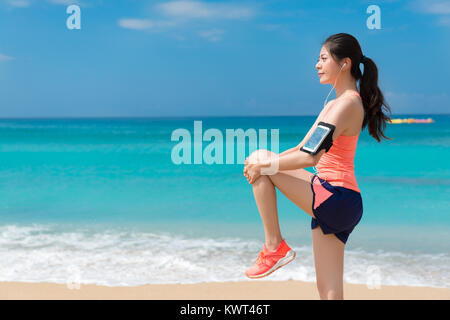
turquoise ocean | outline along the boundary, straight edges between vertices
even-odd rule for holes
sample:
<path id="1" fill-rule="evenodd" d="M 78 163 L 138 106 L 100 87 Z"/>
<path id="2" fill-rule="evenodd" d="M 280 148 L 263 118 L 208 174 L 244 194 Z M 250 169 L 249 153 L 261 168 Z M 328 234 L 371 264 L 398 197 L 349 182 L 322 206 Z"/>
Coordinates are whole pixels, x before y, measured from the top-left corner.
<path id="1" fill-rule="evenodd" d="M 172 149 L 180 142 L 170 139 L 176 129 L 185 128 L 194 142 L 194 121 L 201 121 L 203 133 L 211 127 L 225 135 L 227 129 L 266 129 L 270 148 L 271 129 L 279 129 L 279 153 L 297 145 L 315 121 L 315 116 L 277 116 L 269 117 L 114 118 L 20 119 L 0 119 L 0 267 L 0 281 L 52 282 L 65 283 L 75 280 L 83 284 L 92 283 L 111 286 L 136 285 L 156 283 L 195 283 L 207 281 L 256 281 L 245 278 L 244 270 L 252 264 L 264 242 L 264 230 L 254 199 L 252 189 L 243 175 L 243 164 L 239 162 L 235 151 L 233 164 L 193 164 L 193 151 L 191 164 L 176 164 L 171 160 Z M 385 134 L 394 140 L 383 140 L 379 143 L 364 130 L 360 134 L 355 159 L 355 173 L 363 200 L 363 218 L 348 239 L 345 254 L 344 282 L 366 284 L 377 279 L 381 285 L 398 285 L 450 287 L 450 115 L 396 115 L 391 118 L 433 118 L 433 123 L 387 124 Z M 315 282 L 315 276 L 309 216 L 277 190 L 278 211 L 282 235 L 297 253 L 297 259 L 265 280 L 298 280 Z M 201 146 L 204 150 L 211 143 L 204 140 Z M 247 145 L 246 156 L 251 152 Z"/>

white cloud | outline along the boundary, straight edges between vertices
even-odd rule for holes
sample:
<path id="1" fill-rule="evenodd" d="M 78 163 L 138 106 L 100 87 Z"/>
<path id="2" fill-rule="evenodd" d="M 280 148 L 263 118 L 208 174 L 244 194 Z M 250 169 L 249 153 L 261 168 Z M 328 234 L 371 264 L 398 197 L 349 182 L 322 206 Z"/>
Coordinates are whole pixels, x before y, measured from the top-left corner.
<path id="1" fill-rule="evenodd" d="M 30 6 L 31 2 L 27 0 L 8 0 L 5 2 L 11 6 L 21 8 L 25 8 Z"/>
<path id="2" fill-rule="evenodd" d="M 15 59 L 14 58 L 0 53 L 0 62 L 7 61 Z"/>
<path id="3" fill-rule="evenodd" d="M 216 42 L 221 40 L 221 37 L 224 32 L 223 30 L 217 29 L 210 29 L 212 30 L 203 31 L 199 32 L 199 35 L 207 40 L 212 42 Z"/>
<path id="4" fill-rule="evenodd" d="M 188 19 L 240 19 L 252 17 L 255 13 L 253 9 L 240 5 L 228 3 L 210 3 L 195 1 L 181 0 L 183 1 L 174 1 L 158 4 L 156 7 L 162 14 L 173 17 Z"/>
<path id="5" fill-rule="evenodd" d="M 119 26 L 129 29 L 140 30 L 147 29 L 151 27 L 151 23 L 150 20 L 146 19 L 137 19 L 129 18 L 131 19 L 123 18 L 125 19 L 120 19 L 118 22 Z"/>
<path id="6" fill-rule="evenodd" d="M 440 14 L 438 15 L 445 14 L 450 14 L 450 1 L 432 1 L 428 0 L 426 1 L 422 1 L 418 4 L 421 9 L 426 13 L 435 14 Z"/>
<path id="7" fill-rule="evenodd" d="M 450 26 L 450 1 L 446 0 L 417 0 L 411 3 L 410 8 L 415 11 L 425 14 L 429 14 L 438 16 L 437 24 L 444 26 Z"/>
<path id="8" fill-rule="evenodd" d="M 168 27 L 175 26 L 176 24 L 175 22 L 171 21 L 156 21 L 149 19 L 124 18 L 118 21 L 119 26 L 123 28 L 138 30 L 153 29 Z"/>
<path id="9" fill-rule="evenodd" d="M 94 7 L 102 4 L 102 0 L 48 0 L 46 1 L 54 5 L 68 6 L 73 5 L 77 5 L 83 8 L 92 7 Z"/>
<path id="10" fill-rule="evenodd" d="M 34 0 L 1 0 L 10 6 L 18 8 L 25 8 L 29 7 L 33 4 Z M 46 1 L 52 4 L 68 6 L 74 4 L 76 4 L 82 6 L 86 6 L 86 4 L 83 0 L 83 4 L 80 0 L 48 0 Z"/>
<path id="11" fill-rule="evenodd" d="M 50 0 L 48 1 L 54 4 L 64 5 L 68 6 L 74 4 L 80 5 L 80 1 L 76 0 Z"/>
<path id="12" fill-rule="evenodd" d="M 146 30 L 163 31 L 169 27 L 178 27 L 178 29 L 185 31 L 188 29 L 188 24 L 193 20 L 202 20 L 209 24 L 211 21 L 224 20 L 236 20 L 250 18 L 256 14 L 253 8 L 240 4 L 228 2 L 218 3 L 220 2 L 206 2 L 190 0 L 181 0 L 179 1 L 170 1 L 157 4 L 154 6 L 155 12 L 160 14 L 159 19 L 147 18 L 140 19 L 138 18 L 123 18 L 118 21 L 118 25 L 123 28 L 138 30 Z M 220 29 L 213 28 L 198 32 L 198 35 L 212 42 L 220 41 L 225 31 Z M 184 40 L 184 36 L 177 36 L 177 39 Z"/>

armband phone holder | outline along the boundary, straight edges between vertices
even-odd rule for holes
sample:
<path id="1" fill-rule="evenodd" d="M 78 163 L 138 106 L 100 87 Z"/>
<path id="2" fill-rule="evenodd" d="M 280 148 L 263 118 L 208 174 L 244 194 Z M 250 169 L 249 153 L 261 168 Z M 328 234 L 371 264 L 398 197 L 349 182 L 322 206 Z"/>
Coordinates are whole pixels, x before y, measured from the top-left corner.
<path id="1" fill-rule="evenodd" d="M 332 137 L 335 129 L 334 125 L 320 121 L 315 130 L 304 146 L 302 146 L 299 150 L 315 155 L 323 149 L 325 149 L 327 153 L 331 147 L 333 143 Z"/>

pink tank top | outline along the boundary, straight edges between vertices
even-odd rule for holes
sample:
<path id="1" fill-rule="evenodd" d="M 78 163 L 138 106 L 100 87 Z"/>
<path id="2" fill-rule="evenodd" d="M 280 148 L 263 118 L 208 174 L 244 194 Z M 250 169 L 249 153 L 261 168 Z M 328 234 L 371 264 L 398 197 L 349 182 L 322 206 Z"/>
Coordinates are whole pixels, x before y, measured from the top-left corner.
<path id="1" fill-rule="evenodd" d="M 334 186 L 340 186 L 360 192 L 355 176 L 354 169 L 354 158 L 356 150 L 359 133 L 354 136 L 345 136 L 341 134 L 333 143 L 332 147 L 327 152 L 322 155 L 316 167 L 318 176 Z M 352 92 L 359 96 L 358 92 Z"/>

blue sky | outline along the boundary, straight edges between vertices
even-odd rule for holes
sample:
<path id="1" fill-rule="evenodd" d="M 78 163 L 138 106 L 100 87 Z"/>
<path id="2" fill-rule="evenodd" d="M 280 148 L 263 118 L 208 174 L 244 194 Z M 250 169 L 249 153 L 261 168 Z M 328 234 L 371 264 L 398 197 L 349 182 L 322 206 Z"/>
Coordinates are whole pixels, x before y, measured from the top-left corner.
<path id="1" fill-rule="evenodd" d="M 0 117 L 114 117 L 264 115 L 318 115 L 331 86 L 320 84 L 314 67 L 323 41 L 329 35 L 340 32 L 350 33 L 358 39 L 365 55 L 373 59 L 379 67 L 379 84 L 394 114 L 419 114 L 448 113 L 450 93 L 448 78 L 450 71 L 450 1 L 432 0 L 390 1 L 189 1 L 98 0 L 0 0 Z M 66 7 L 77 3 L 81 9 L 81 30 L 68 30 Z M 381 8 L 381 29 L 369 30 L 365 22 L 370 15 L 365 11 L 373 3 Z"/>

